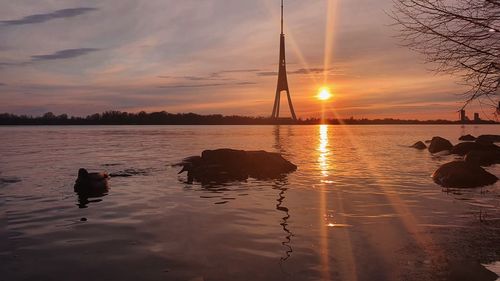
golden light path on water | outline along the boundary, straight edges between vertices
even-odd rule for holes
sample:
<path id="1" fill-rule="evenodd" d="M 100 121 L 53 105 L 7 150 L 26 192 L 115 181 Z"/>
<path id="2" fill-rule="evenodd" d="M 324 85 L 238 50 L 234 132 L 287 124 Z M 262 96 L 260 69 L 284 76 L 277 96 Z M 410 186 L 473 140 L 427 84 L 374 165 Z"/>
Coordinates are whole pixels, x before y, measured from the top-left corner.
<path id="1" fill-rule="evenodd" d="M 377 167 L 381 167 L 381 161 L 375 157 L 371 156 L 369 148 L 364 146 L 353 134 L 349 128 L 349 126 L 347 126 L 341 122 L 341 125 L 335 127 L 343 131 L 343 135 L 347 137 L 351 145 L 357 148 L 355 152 L 365 166 L 367 167 L 366 172 L 375 182 L 378 187 L 382 190 L 384 196 L 394 210 L 398 215 L 404 227 L 408 233 L 412 237 L 419 247 L 421 249 L 425 252 L 428 257 L 434 261 L 442 261 L 445 257 L 444 253 L 441 248 L 437 248 L 430 235 L 422 231 L 419 225 L 418 219 L 414 216 L 407 204 L 400 197 L 398 193 L 388 188 L 391 184 L 388 176 L 379 171 Z M 332 106 L 327 109 L 332 113 L 337 120 L 341 120 L 341 118 Z M 323 111 L 325 110 L 326 102 L 323 106 Z M 324 111 L 323 116 L 326 114 Z"/>
<path id="2" fill-rule="evenodd" d="M 335 201 L 337 212 L 343 212 L 343 201 L 341 192 L 336 191 L 330 187 L 335 183 L 329 179 L 334 168 L 332 163 L 333 153 L 330 147 L 329 134 L 329 125 L 320 125 L 319 127 L 318 140 L 319 138 L 317 151 L 318 155 L 318 167 L 321 174 L 321 178 L 319 194 L 319 212 L 320 238 L 319 245 L 320 245 L 322 280 L 332 280 L 332 276 L 330 266 L 330 256 L 331 251 L 330 240 L 330 231 L 337 231 L 336 236 L 340 240 L 335 240 L 343 246 L 336 249 L 341 253 L 342 257 L 346 262 L 337 265 L 343 280 L 357 280 L 356 271 L 356 267 L 349 230 L 344 218 L 339 222 L 339 218 L 331 217 L 328 202 L 329 197 Z"/>
<path id="3" fill-rule="evenodd" d="M 325 214 L 327 214 L 328 207 L 327 205 L 326 190 L 326 186 L 324 180 L 322 180 L 322 184 L 320 186 L 319 214 L 320 232 L 320 243 L 321 262 L 322 276 L 323 280 L 330 280 L 329 256 L 329 246 L 328 231 L 327 227 L 324 222 Z M 328 125 L 321 125 L 319 128 L 319 138 L 318 155 L 318 159 L 319 169 L 321 173 L 323 178 L 328 177 L 330 168 L 327 158 L 330 156 L 330 152 L 328 148 Z"/>

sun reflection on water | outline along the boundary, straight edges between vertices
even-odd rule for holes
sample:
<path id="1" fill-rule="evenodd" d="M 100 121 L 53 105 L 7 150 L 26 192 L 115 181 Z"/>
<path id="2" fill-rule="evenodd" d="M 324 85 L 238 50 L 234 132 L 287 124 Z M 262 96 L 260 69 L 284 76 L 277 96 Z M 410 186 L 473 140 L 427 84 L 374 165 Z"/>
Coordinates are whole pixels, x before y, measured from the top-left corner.
<path id="1" fill-rule="evenodd" d="M 319 142 L 317 150 L 318 154 L 318 160 L 319 170 L 323 179 L 321 181 L 319 193 L 320 194 L 319 203 L 320 242 L 322 277 L 323 280 L 330 280 L 329 255 L 329 245 L 328 228 L 330 227 L 328 221 L 325 225 L 324 217 L 328 210 L 326 195 L 327 183 L 325 183 L 325 179 L 329 176 L 330 167 L 329 162 L 330 151 L 329 147 L 328 130 L 329 129 L 328 125 L 319 125 Z"/>
<path id="2" fill-rule="evenodd" d="M 337 273 L 340 273 L 343 278 L 349 280 L 357 280 L 355 259 L 349 229 L 352 225 L 348 224 L 344 217 L 334 217 L 334 207 L 336 212 L 343 213 L 344 211 L 342 191 L 336 189 L 334 183 L 331 179 L 334 170 L 333 161 L 334 156 L 331 148 L 329 131 L 332 127 L 328 125 L 320 125 L 318 135 L 317 160 L 319 173 L 321 178 L 319 186 L 319 217 L 320 235 L 319 239 L 321 268 L 322 280 L 332 280 L 332 269 Z M 344 255 L 345 263 L 341 264 L 334 268 L 329 267 L 331 262 L 329 253 L 334 250 Z M 342 241 L 341 245 L 334 242 Z M 334 205 L 329 207 L 329 202 Z"/>
<path id="3" fill-rule="evenodd" d="M 318 149 L 319 154 L 318 158 L 319 168 L 323 177 L 328 177 L 330 168 L 329 161 L 328 157 L 329 157 L 331 153 L 329 148 L 328 133 L 328 125 L 320 125 L 319 130 L 319 145 L 317 151 Z"/>

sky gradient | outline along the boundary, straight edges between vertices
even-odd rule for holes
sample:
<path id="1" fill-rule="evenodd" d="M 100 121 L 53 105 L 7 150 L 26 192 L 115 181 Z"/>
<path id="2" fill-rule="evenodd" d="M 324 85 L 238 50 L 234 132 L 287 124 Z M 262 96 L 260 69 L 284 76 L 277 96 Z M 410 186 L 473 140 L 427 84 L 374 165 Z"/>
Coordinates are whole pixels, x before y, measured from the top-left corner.
<path id="1" fill-rule="evenodd" d="M 57 114 L 84 115 L 107 110 L 189 112 L 204 114 L 219 113 L 229 115 L 271 116 L 277 77 L 279 43 L 279 0 L 99 0 L 0 0 L 0 112 L 40 115 L 49 110 Z M 289 83 L 297 117 L 320 117 L 324 111 L 327 117 L 377 118 L 382 117 L 430 119 L 441 118 L 456 119 L 461 99 L 459 95 L 467 89 L 453 77 L 431 73 L 419 55 L 401 46 L 396 36 L 398 31 L 387 14 L 391 8 L 391 0 L 287 0 L 285 4 L 285 27 Z M 315 98 L 318 88 L 325 85 L 331 87 L 335 97 L 324 104 Z M 283 103 L 283 115 L 289 114 Z"/>

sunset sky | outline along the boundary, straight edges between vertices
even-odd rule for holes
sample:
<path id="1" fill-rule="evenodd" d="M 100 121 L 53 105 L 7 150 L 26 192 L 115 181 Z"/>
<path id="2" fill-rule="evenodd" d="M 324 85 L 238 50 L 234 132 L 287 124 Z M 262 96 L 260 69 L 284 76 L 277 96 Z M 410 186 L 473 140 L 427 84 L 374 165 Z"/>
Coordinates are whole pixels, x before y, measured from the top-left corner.
<path id="1" fill-rule="evenodd" d="M 279 0 L 47 0 L 0 0 L 0 112 L 40 115 L 49 110 L 57 114 L 84 115 L 107 110 L 189 112 L 204 114 L 216 113 L 258 116 L 270 116 L 272 109 L 276 85 L 279 50 Z M 320 116 L 323 106 L 328 116 L 367 118 L 385 117 L 431 119 L 437 118 L 456 119 L 461 99 L 458 95 L 466 90 L 455 77 L 430 73 L 431 65 L 425 65 L 421 56 L 401 46 L 396 36 L 397 28 L 387 14 L 391 10 L 392 0 L 285 0 L 285 27 L 289 82 L 296 112 L 302 118 Z M 335 96 L 324 105 L 315 97 L 319 88 L 327 84 Z"/>

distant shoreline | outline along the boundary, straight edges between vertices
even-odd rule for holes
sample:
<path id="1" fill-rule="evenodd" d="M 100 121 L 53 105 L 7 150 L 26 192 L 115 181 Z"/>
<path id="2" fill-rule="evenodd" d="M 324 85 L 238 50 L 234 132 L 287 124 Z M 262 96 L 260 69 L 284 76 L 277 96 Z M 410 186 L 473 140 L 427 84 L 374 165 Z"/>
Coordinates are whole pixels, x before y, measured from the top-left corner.
<path id="1" fill-rule="evenodd" d="M 336 125 L 496 125 L 500 124 L 499 122 L 483 120 L 477 121 L 466 121 L 466 122 L 446 120 L 406 120 L 389 118 L 379 119 L 357 119 L 353 118 L 345 119 L 332 119 L 322 120 L 318 118 L 299 119 L 295 121 L 288 118 L 274 119 L 267 117 L 227 116 L 218 114 L 212 115 L 202 115 L 191 113 L 182 113 L 176 114 L 165 112 L 155 112 L 149 113 L 143 112 L 135 113 L 131 113 L 116 111 L 108 111 L 103 113 L 98 113 L 84 117 L 69 117 L 65 114 L 59 115 L 55 115 L 50 112 L 40 116 L 17 115 L 6 113 L 0 114 L 0 126 L 79 126 L 134 125 L 140 126 L 149 125 L 236 125 L 317 125 L 323 124 Z"/>
<path id="2" fill-rule="evenodd" d="M 143 127 L 152 126 L 316 126 L 321 125 L 344 126 L 372 126 L 391 125 L 398 126 L 409 125 L 413 126 L 434 125 L 445 125 L 454 126 L 463 125 L 461 126 L 470 125 L 500 125 L 500 123 L 465 123 L 465 124 L 457 122 L 458 123 L 360 123 L 356 124 L 352 123 L 349 124 L 345 123 L 272 123 L 264 124 L 260 123 L 252 124 L 248 123 L 242 124 L 212 124 L 214 123 L 208 124 L 199 123 L 195 124 L 0 124 L 0 127 L 75 127 L 75 126 L 79 127 L 102 126 L 102 127 L 109 126 L 145 126 Z"/>

